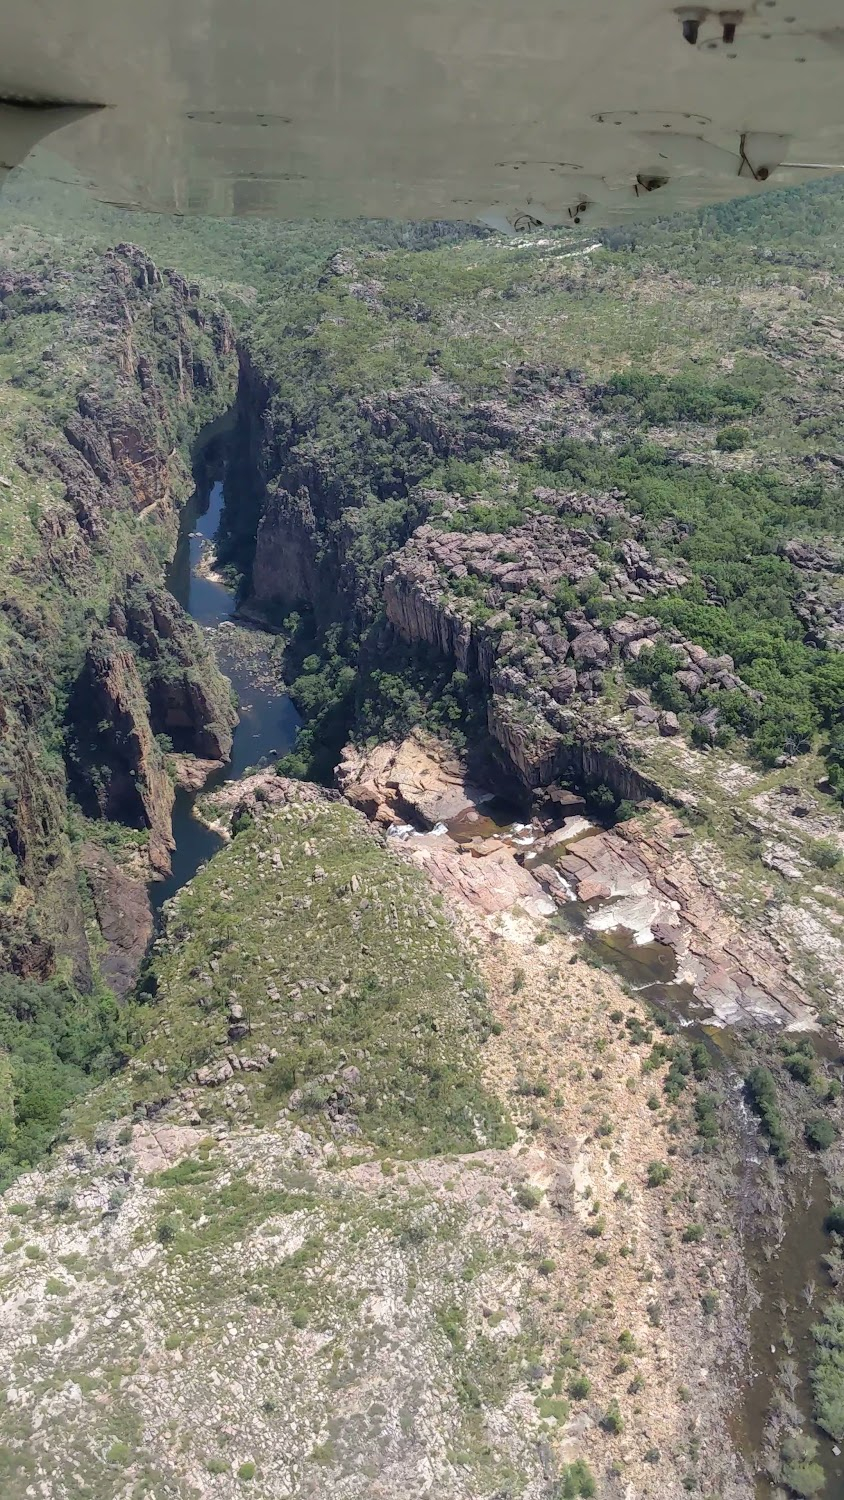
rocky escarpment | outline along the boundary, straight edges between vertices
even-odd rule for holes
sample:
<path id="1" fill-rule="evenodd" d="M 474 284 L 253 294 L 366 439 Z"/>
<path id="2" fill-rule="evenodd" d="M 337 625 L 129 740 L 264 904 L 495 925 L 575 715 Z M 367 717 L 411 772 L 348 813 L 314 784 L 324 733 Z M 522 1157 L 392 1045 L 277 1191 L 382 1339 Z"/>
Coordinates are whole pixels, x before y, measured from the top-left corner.
<path id="1" fill-rule="evenodd" d="M 174 789 L 150 725 L 146 700 L 135 654 L 127 643 L 109 629 L 97 633 L 86 652 L 85 665 L 69 707 L 76 733 L 73 763 L 76 786 L 89 792 L 87 807 L 92 814 L 149 830 L 149 858 L 154 872 L 165 873 L 169 870 L 170 818 Z M 84 734 L 83 725 L 90 725 L 90 737 Z"/>
<path id="2" fill-rule="evenodd" d="M 153 919 L 145 890 L 138 880 L 121 868 L 105 850 L 92 843 L 88 843 L 80 850 L 78 862 L 90 894 L 94 916 L 103 946 L 99 961 L 100 974 L 117 996 L 123 997 L 132 989 L 153 933 Z"/>
<path id="3" fill-rule="evenodd" d="M 437 376 L 421 387 L 353 398 L 344 392 L 335 416 L 336 426 L 326 436 L 320 430 L 327 411 L 321 404 L 301 410 L 279 396 L 276 377 L 261 372 L 247 350 L 241 354 L 238 431 L 234 445 L 239 483 L 251 494 L 257 507 L 253 517 L 254 557 L 250 559 L 250 599 L 257 607 L 269 610 L 307 605 L 324 614 L 353 613 L 365 590 L 373 559 L 371 550 L 360 546 L 372 500 L 385 505 L 400 498 L 403 514 L 393 536 L 399 545 L 428 514 L 435 495 L 421 483 L 438 462 L 506 449 L 528 458 L 563 421 L 584 437 L 594 430 L 578 383 L 547 370 L 524 365 L 512 373 L 512 400 L 475 401 Z"/>
<path id="4" fill-rule="evenodd" d="M 112 601 L 107 625 L 94 632 L 69 704 L 69 747 L 73 788 L 88 813 L 149 831 L 148 856 L 153 874 L 169 874 L 172 843 L 171 821 L 174 787 L 161 743 L 178 742 L 178 748 L 216 765 L 228 758 L 236 716 L 227 684 L 218 671 L 197 628 L 167 592 L 146 582 L 136 573 L 119 599 Z"/>
<path id="5" fill-rule="evenodd" d="M 596 576 L 599 560 L 589 533 L 544 514 L 507 533 L 445 532 L 432 525 L 420 526 L 409 543 L 385 563 L 382 584 L 386 617 L 407 643 L 425 642 L 453 660 L 457 671 L 478 674 L 488 694 L 488 726 L 492 737 L 526 787 L 535 788 L 569 776 L 588 786 L 608 785 L 618 798 L 640 799 L 659 795 L 659 786 L 634 768 L 631 750 L 616 733 L 608 736 L 598 717 L 584 712 L 584 705 L 599 697 L 605 673 L 626 649 L 637 655 L 638 642 L 660 632 L 657 620 L 630 615 L 604 631 L 580 608 L 559 611 L 559 588 Z M 682 575 L 660 567 L 628 543 L 629 570 L 616 570 L 643 597 L 629 573 L 647 568 L 647 588 L 653 593 L 682 581 Z"/>
<path id="6" fill-rule="evenodd" d="M 263 439 L 256 452 L 253 417 L 251 458 L 266 483 L 250 576 L 249 607 L 275 615 L 307 605 L 321 624 L 353 618 L 360 630 L 383 611 L 390 626 L 406 643 L 432 646 L 460 672 L 478 674 L 489 698 L 488 727 L 508 772 L 529 789 L 565 776 L 612 788 L 618 798 L 659 795 L 657 783 L 635 771 L 627 753 L 609 744 L 598 722 L 584 726 L 580 709 L 598 696 L 612 649 L 577 611 L 571 615 L 582 627 L 570 656 L 564 631 L 554 638 L 539 617 L 543 604 L 529 597 L 539 588 L 551 599 L 556 585 L 595 577 L 601 560 L 594 549 L 595 537 L 571 519 L 580 512 L 599 529 L 631 517 L 613 494 L 577 495 L 537 488 L 536 500 L 543 517 L 515 534 L 445 534 L 424 519 L 444 504 L 464 508 L 467 502 L 412 482 L 437 460 L 495 447 L 506 440 L 528 453 L 547 434 L 553 413 L 572 396 L 568 381 L 528 382 L 534 404 L 507 423 L 504 403 L 469 403 L 443 382 L 433 381 L 429 389 L 359 400 L 355 409 L 357 460 L 351 483 L 344 490 L 329 462 L 330 452 L 312 433 L 291 425 L 247 361 L 241 372 L 241 405 L 257 392 L 267 401 Z M 633 537 L 625 538 L 614 580 L 618 593 L 631 604 L 686 582 L 683 573 L 653 559 Z M 389 516 L 395 495 L 402 496 L 394 550 L 379 571 L 367 535 L 375 530 L 383 547 L 383 520 L 369 521 L 379 503 Z M 482 577 L 492 588 L 493 612 L 509 600 L 517 614 L 478 627 L 466 596 Z M 548 636 L 549 655 L 539 674 L 524 669 L 526 633 Z M 439 581 L 442 572 L 459 585 L 463 597 L 450 597 Z M 496 640 L 508 623 L 514 633 L 497 648 Z M 556 528 L 545 523 L 550 512 L 560 517 Z"/>
<path id="7" fill-rule="evenodd" d="M 234 719 L 229 693 L 198 631 L 161 586 L 161 564 L 173 549 L 181 506 L 192 489 L 187 439 L 231 401 L 236 370 L 233 333 L 227 315 L 174 272 L 160 271 L 143 252 L 126 244 L 67 269 L 47 244 L 39 269 L 7 271 L 0 278 L 0 338 L 11 360 L 19 347 L 35 348 L 40 358 L 20 368 L 0 460 L 6 544 L 0 553 L 3 592 L 0 674 L 3 701 L 0 950 L 13 969 L 46 977 L 69 955 L 78 982 L 87 984 L 91 969 L 80 889 L 67 781 L 88 817 L 122 823 L 142 831 L 129 845 L 136 879 L 169 869 L 171 782 L 165 763 L 167 744 L 217 762 L 227 756 Z"/>
<path id="8" fill-rule="evenodd" d="M 152 730 L 172 739 L 177 748 L 205 760 L 225 761 L 230 753 L 235 715 L 228 686 L 215 667 L 213 657 L 199 631 L 167 590 L 145 586 L 141 577 L 133 575 L 123 600 L 112 604 L 109 624 L 132 644 L 140 658 Z"/>
<path id="9" fill-rule="evenodd" d="M 791 461 L 768 473 L 773 428 L 791 432 L 792 407 L 762 394 L 763 357 L 743 363 L 751 340 L 728 336 L 723 380 L 706 360 L 688 370 L 688 348 L 663 326 L 672 374 L 625 368 L 629 351 L 615 342 L 621 267 L 558 262 L 552 249 L 511 263 L 453 255 L 430 264 L 430 287 L 408 257 L 342 256 L 327 266 L 312 296 L 284 302 L 282 347 L 278 311 L 266 316 L 241 370 L 243 403 L 264 403 L 250 418 L 250 460 L 262 491 L 255 559 L 249 559 L 252 603 L 280 618 L 303 611 L 289 660 L 294 696 L 306 719 L 296 771 L 323 776 L 349 739 L 400 741 L 416 723 L 472 745 L 471 775 L 511 797 L 566 780 L 603 801 L 690 800 L 724 813 L 751 765 L 783 769 L 833 727 L 838 678 L 832 658 L 842 619 L 836 505 L 820 484 L 807 489 Z M 667 288 L 639 265 L 623 292 L 649 319 Z M 826 781 L 806 765 L 817 790 L 840 793 L 840 769 L 830 754 Z M 805 850 L 806 864 L 834 855 Z"/>
<path id="10" fill-rule="evenodd" d="M 268 496 L 258 528 L 251 576 L 252 598 L 255 604 L 268 611 L 290 609 L 305 602 L 315 608 L 323 598 L 337 597 L 339 567 L 336 555 L 325 556 L 310 495 L 306 487 L 301 487 L 294 495 L 281 488 Z"/>

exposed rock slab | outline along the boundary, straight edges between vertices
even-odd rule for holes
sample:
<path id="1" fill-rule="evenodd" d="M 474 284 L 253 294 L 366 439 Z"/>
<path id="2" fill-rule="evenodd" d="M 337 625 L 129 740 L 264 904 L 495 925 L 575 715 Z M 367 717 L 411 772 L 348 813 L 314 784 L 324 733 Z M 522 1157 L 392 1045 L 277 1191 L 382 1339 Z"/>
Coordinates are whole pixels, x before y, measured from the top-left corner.
<path id="1" fill-rule="evenodd" d="M 458 760 L 443 747 L 413 734 L 400 743 L 389 741 L 363 752 L 349 746 L 345 747 L 335 773 L 338 785 L 350 801 L 378 821 L 387 822 L 401 818 L 414 820 L 430 828 L 450 821 L 488 799 L 491 793 L 469 782 Z"/>
<path id="2" fill-rule="evenodd" d="M 176 785 L 180 788 L 191 791 L 199 791 L 204 787 L 210 776 L 225 766 L 225 761 L 218 759 L 203 759 L 189 754 L 179 755 L 174 754 L 168 758 L 168 765 Z"/>
<path id="3" fill-rule="evenodd" d="M 488 915 L 504 912 L 518 905 L 535 917 L 552 915 L 556 906 L 532 875 L 517 862 L 510 850 L 499 847 L 485 858 L 476 858 L 446 836 L 438 837 L 420 835 L 408 838 L 402 845 L 414 863 L 420 866 L 434 883 L 449 894 Z"/>
<path id="4" fill-rule="evenodd" d="M 775 1026 L 807 1028 L 816 1024 L 808 998 L 785 974 L 783 964 L 772 944 L 763 936 L 738 927 L 711 892 L 704 887 L 675 840 L 687 830 L 666 814 L 650 832 L 635 820 L 578 842 L 561 856 L 556 865 L 583 901 L 601 898 L 609 902 L 589 917 L 590 926 L 601 931 L 618 925 L 634 932 L 641 943 L 654 939 L 671 947 L 677 958 L 677 979 L 690 984 L 696 996 L 722 1024 Z"/>
<path id="5" fill-rule="evenodd" d="M 204 1130 L 188 1126 L 176 1125 L 164 1125 L 156 1127 L 144 1122 L 134 1125 L 132 1133 L 132 1150 L 139 1172 L 144 1176 L 167 1169 L 191 1153 L 206 1135 Z"/>

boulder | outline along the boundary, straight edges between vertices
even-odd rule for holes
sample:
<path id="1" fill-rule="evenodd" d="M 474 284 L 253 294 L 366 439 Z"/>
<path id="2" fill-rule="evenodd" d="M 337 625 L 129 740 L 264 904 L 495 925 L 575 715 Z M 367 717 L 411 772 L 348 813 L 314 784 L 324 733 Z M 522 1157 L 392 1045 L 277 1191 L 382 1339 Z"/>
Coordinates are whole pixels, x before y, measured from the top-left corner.
<path id="1" fill-rule="evenodd" d="M 554 661 L 560 663 L 565 660 L 569 652 L 569 641 L 564 635 L 550 632 L 543 636 L 541 642 L 543 652 Z"/>
<path id="2" fill-rule="evenodd" d="M 610 635 L 613 641 L 622 646 L 636 640 L 651 636 L 659 630 L 659 622 L 653 617 L 625 616 L 614 623 L 610 628 Z"/>
<path id="3" fill-rule="evenodd" d="M 658 726 L 660 735 L 664 737 L 672 737 L 680 734 L 680 723 L 676 714 L 669 711 L 662 711 L 658 717 Z"/>
<path id="4" fill-rule="evenodd" d="M 682 670 L 673 674 L 675 682 L 691 696 L 696 695 L 700 688 L 702 680 L 698 673 L 691 670 Z"/>
<path id="5" fill-rule="evenodd" d="M 573 815 L 584 811 L 586 806 L 585 798 L 579 794 L 561 787 L 552 785 L 547 790 L 548 800 L 553 803 L 563 811 L 564 816 Z"/>
<path id="6" fill-rule="evenodd" d="M 622 649 L 622 655 L 625 660 L 637 660 L 643 651 L 653 649 L 657 643 L 654 637 L 648 636 L 643 638 L 638 638 L 627 643 Z"/>
<path id="7" fill-rule="evenodd" d="M 370 818 L 376 817 L 383 803 L 383 797 L 376 787 L 370 783 L 356 782 L 350 782 L 344 786 L 343 791 L 346 800 L 353 806 Z"/>
<path id="8" fill-rule="evenodd" d="M 555 675 L 551 683 L 551 695 L 558 704 L 565 704 L 573 696 L 578 684 L 577 674 L 572 669 L 562 668 Z"/>
<path id="9" fill-rule="evenodd" d="M 818 545 L 801 540 L 791 540 L 784 545 L 783 552 L 786 558 L 796 567 L 808 572 L 831 571 L 842 571 L 844 560 L 840 554 L 827 547 Z"/>
<path id="10" fill-rule="evenodd" d="M 571 644 L 571 655 L 581 668 L 599 667 L 605 665 L 610 655 L 610 643 L 600 632 L 591 629 L 576 635 Z"/>

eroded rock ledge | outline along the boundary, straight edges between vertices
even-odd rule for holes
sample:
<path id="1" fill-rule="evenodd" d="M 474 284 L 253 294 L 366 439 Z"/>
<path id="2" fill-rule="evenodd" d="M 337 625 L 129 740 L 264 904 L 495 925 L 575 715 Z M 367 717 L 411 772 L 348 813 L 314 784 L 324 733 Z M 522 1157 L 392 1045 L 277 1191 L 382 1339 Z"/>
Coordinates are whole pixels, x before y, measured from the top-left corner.
<path id="1" fill-rule="evenodd" d="M 765 937 L 736 925 L 713 893 L 705 887 L 682 849 L 689 829 L 662 809 L 645 820 L 633 819 L 607 832 L 597 832 L 559 855 L 555 867 L 574 887 L 580 901 L 606 901 L 588 919 L 594 931 L 624 926 L 641 941 L 656 940 L 671 949 L 677 958 L 676 979 L 689 985 L 694 995 L 722 1024 L 806 1028 L 816 1025 L 813 1011 L 799 988 L 787 977 L 781 957 Z"/>
<path id="2" fill-rule="evenodd" d="M 633 748 L 618 731 L 608 736 L 599 714 L 588 710 L 603 695 L 605 674 L 660 643 L 670 651 L 678 684 L 693 698 L 702 687 L 747 691 L 728 656 L 713 657 L 652 616 L 628 612 L 603 627 L 580 606 L 560 611 L 555 605 L 556 591 L 595 576 L 600 564 L 593 535 L 567 523 L 568 508 L 576 504 L 580 513 L 601 512 L 601 503 L 620 505 L 606 497 L 575 497 L 543 490 L 536 495 L 558 512 L 534 517 L 508 533 L 444 531 L 428 523 L 418 528 L 406 545 L 387 560 L 381 579 L 387 620 L 408 643 L 425 642 L 453 661 L 458 672 L 477 672 L 489 694 L 487 727 L 527 788 L 537 788 L 567 774 L 587 785 L 607 784 L 618 797 L 637 801 L 662 795 L 658 783 L 635 767 Z M 630 537 L 619 546 L 617 567 L 605 584 L 618 598 L 631 602 L 680 588 L 687 580 L 681 571 L 653 560 L 641 544 Z M 639 693 L 637 711 L 667 735 L 680 729 L 675 715 L 658 713 L 650 707 L 647 693 Z M 709 717 L 714 731 L 718 711 Z"/>
<path id="3" fill-rule="evenodd" d="M 402 743 L 388 743 L 361 752 L 348 746 L 337 769 L 337 781 L 346 799 L 384 828 L 410 817 L 419 831 L 397 844 L 433 881 L 455 899 L 489 916 L 519 908 L 537 917 L 548 916 L 574 896 L 589 907 L 586 924 L 594 932 L 625 928 L 638 943 L 659 942 L 675 956 L 675 982 L 689 986 L 689 995 L 721 1024 L 805 1029 L 817 1024 L 804 992 L 789 978 L 782 956 L 765 935 L 739 927 L 697 873 L 686 851 L 689 828 L 663 807 L 652 805 L 646 814 L 605 831 L 590 827 L 578 813 L 583 800 L 555 787 L 563 825 L 531 846 L 541 859 L 526 869 L 518 847 L 491 836 L 457 843 L 442 826 L 467 814 L 477 817 L 490 793 L 472 785 L 458 759 L 434 742 L 414 734 Z"/>
<path id="4" fill-rule="evenodd" d="M 32 401 L 12 438 L 3 498 L 32 523 L 34 542 L 19 549 L 4 595 L 2 732 L 10 814 L 0 829 L 0 849 L 17 882 L 10 907 L 0 919 L 0 957 L 18 972 L 50 976 L 62 954 L 72 957 L 77 982 L 89 983 L 91 965 L 76 878 L 77 848 L 68 841 L 67 779 L 88 817 L 109 819 L 149 833 L 147 863 L 133 851 L 133 879 L 169 870 L 173 786 L 165 763 L 166 737 L 181 751 L 219 762 L 228 756 L 234 717 L 228 689 L 197 629 L 161 585 L 161 561 L 175 543 L 179 512 L 192 487 L 186 436 L 231 403 L 236 372 L 233 330 L 227 315 L 179 275 L 158 269 L 145 253 L 127 244 L 90 259 L 70 276 L 46 258 L 43 275 L 6 273 L 0 283 L 0 319 L 24 318 L 49 304 L 61 328 L 37 371 L 22 386 L 22 399 Z M 44 748 L 57 741 L 64 746 L 61 757 Z"/>

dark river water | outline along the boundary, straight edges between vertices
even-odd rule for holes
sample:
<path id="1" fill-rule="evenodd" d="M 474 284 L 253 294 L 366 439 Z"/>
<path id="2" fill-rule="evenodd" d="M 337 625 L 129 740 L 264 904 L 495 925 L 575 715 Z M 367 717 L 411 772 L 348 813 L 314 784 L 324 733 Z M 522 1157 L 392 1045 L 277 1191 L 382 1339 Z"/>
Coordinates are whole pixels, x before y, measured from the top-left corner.
<path id="1" fill-rule="evenodd" d="M 205 791 L 243 776 L 247 771 L 272 762 L 292 747 L 300 718 L 289 697 L 279 689 L 280 670 L 274 656 L 275 637 L 234 621 L 235 592 L 217 578 L 207 576 L 202 564 L 211 553 L 225 502 L 224 484 L 215 481 L 204 508 L 197 494 L 183 511 L 179 542 L 167 576 L 168 586 L 183 607 L 206 631 L 213 632 L 215 653 L 221 669 L 232 683 L 240 717 L 234 732 L 230 762 L 207 781 Z M 170 878 L 154 884 L 150 893 L 156 911 L 186 883 L 222 843 L 220 837 L 194 816 L 195 793 L 180 789 L 176 795 L 173 812 L 174 851 Z"/>

